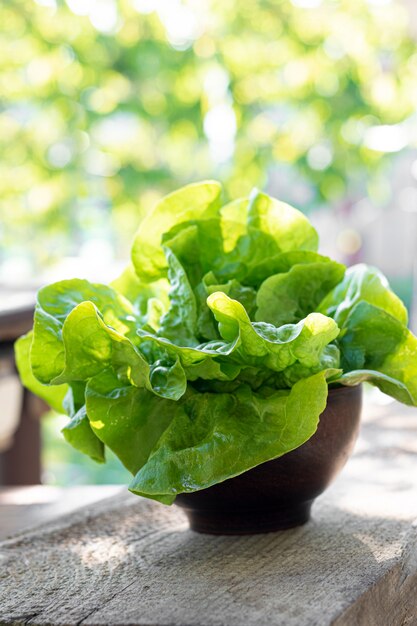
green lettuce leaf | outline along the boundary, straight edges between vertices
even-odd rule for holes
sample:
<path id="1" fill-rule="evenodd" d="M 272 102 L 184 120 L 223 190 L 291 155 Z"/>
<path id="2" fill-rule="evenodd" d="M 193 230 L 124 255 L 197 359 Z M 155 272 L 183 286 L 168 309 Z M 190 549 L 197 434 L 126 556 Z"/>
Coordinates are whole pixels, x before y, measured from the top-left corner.
<path id="1" fill-rule="evenodd" d="M 272 252 L 287 252 L 293 250 L 304 250 L 317 251 L 318 245 L 318 235 L 306 216 L 296 209 L 255 189 L 250 196 L 248 210 L 248 227 L 258 230 L 264 235 L 258 238 L 256 244 L 267 244 L 272 241 L 276 244 L 271 248 Z M 263 262 L 270 249 L 257 249 L 256 261 Z M 253 258 L 251 265 L 253 266 L 257 264 Z"/>
<path id="2" fill-rule="evenodd" d="M 68 385 L 68 390 L 63 403 L 66 413 L 70 416 L 71 420 L 61 431 L 67 442 L 75 449 L 85 454 L 97 462 L 101 463 L 105 462 L 105 456 L 104 445 L 96 436 L 92 430 L 86 413 L 85 400 L 85 394 L 86 386 L 85 382 L 73 382 Z"/>
<path id="3" fill-rule="evenodd" d="M 270 380 L 270 384 L 277 388 L 290 388 L 297 382 L 302 379 L 325 370 L 328 372 L 327 379 L 339 379 L 343 372 L 340 366 L 340 349 L 334 344 L 329 344 L 323 348 L 323 350 L 319 356 L 318 362 L 314 365 L 307 365 L 299 361 L 297 361 L 282 371 L 275 374 L 275 376 Z"/>
<path id="4" fill-rule="evenodd" d="M 222 292 L 243 305 L 251 319 L 253 319 L 256 307 L 256 291 L 251 287 L 242 285 L 238 280 L 232 279 L 222 285 L 212 271 L 203 276 L 202 282 L 198 284 L 195 291 L 198 315 L 197 318 L 197 333 L 202 341 L 216 340 L 220 338 L 214 316 L 207 304 L 207 299 L 209 295 L 218 291 Z"/>
<path id="5" fill-rule="evenodd" d="M 362 264 L 358 264 L 348 269 L 342 282 L 331 291 L 318 306 L 317 310 L 326 315 L 333 317 L 341 328 L 346 319 L 356 304 L 363 301 L 374 305 L 384 310 L 396 318 L 406 327 L 408 319 L 407 309 L 402 302 L 390 289 L 386 278 L 378 269 Z"/>
<path id="6" fill-rule="evenodd" d="M 61 281 L 40 289 L 38 293 L 34 321 L 34 332 L 31 350 L 31 363 L 34 376 L 42 383 L 49 384 L 59 377 L 65 367 L 65 353 L 62 335 L 65 320 L 76 306 L 86 301 L 90 301 L 99 309 L 105 323 L 123 335 L 131 333 L 134 337 L 136 331 L 135 320 L 131 303 L 121 295 L 108 286 L 90 283 L 86 280 L 75 279 Z"/>
<path id="7" fill-rule="evenodd" d="M 313 253 L 308 253 L 308 262 L 293 263 L 289 270 L 271 276 L 261 283 L 257 296 L 257 311 L 255 317 L 256 321 L 263 321 L 279 326 L 283 324 L 297 322 L 310 312 L 315 311 L 325 295 L 343 279 L 345 269 L 343 265 L 317 254 L 312 258 Z M 280 261 L 285 268 L 285 261 L 291 262 L 291 256 L 295 260 L 294 255 L 282 255 Z"/>
<path id="8" fill-rule="evenodd" d="M 70 421 L 62 430 L 63 435 L 67 442 L 71 444 L 74 448 L 90 457 L 97 462 L 104 463 L 105 459 L 104 446 L 102 442 L 94 433 L 91 427 L 86 411 L 86 407 L 82 406 L 75 414 Z"/>
<path id="9" fill-rule="evenodd" d="M 168 275 L 171 288 L 169 293 L 170 303 L 170 307 L 168 311 L 161 320 L 158 333 L 172 342 L 183 346 L 196 345 L 198 342 L 195 336 L 197 323 L 197 308 L 195 296 L 192 290 L 184 269 L 174 254 L 169 248 L 165 248 L 165 252 L 168 264 Z"/>
<path id="10" fill-rule="evenodd" d="M 126 382 L 122 382 L 110 368 L 103 371 L 88 382 L 86 390 L 86 409 L 93 432 L 104 444 L 114 452 L 129 471 L 134 474 L 143 466 L 161 436 L 180 409 L 181 403 L 159 398 L 149 391 L 135 387 Z"/>
<path id="11" fill-rule="evenodd" d="M 94 376 L 111 365 L 120 377 L 124 377 L 138 387 L 144 387 L 163 397 L 176 400 L 184 394 L 186 387 L 186 381 L 185 374 L 177 358 L 169 360 L 157 356 L 150 365 L 145 358 L 129 340 L 104 323 L 96 307 L 90 302 L 84 302 L 76 307 L 67 318 L 64 324 L 63 331 L 66 365 L 60 376 L 54 379 L 57 382 L 73 380 L 86 380 Z"/>
<path id="12" fill-rule="evenodd" d="M 222 191 L 221 186 L 213 180 L 201 183 L 191 184 L 163 198 L 153 211 L 148 214 L 140 225 L 132 247 L 132 261 L 137 274 L 144 281 L 151 282 L 166 276 L 167 270 L 167 263 L 162 246 L 162 239 L 163 235 L 179 224 L 188 223 L 193 220 L 206 219 L 217 216 L 220 205 L 220 199 Z"/>
<path id="13" fill-rule="evenodd" d="M 264 264 L 266 258 L 274 257 L 282 253 L 298 250 L 316 251 L 318 246 L 318 234 L 306 217 L 301 212 L 258 191 L 254 190 L 247 200 L 241 200 L 230 204 L 221 211 L 222 215 L 221 228 L 224 240 L 223 249 L 229 251 L 224 255 L 217 254 L 211 261 L 210 267 L 223 282 L 234 278 L 241 282 L 246 283 L 249 276 L 256 272 L 257 267 Z M 215 250 L 214 245 L 210 249 Z"/>
<path id="14" fill-rule="evenodd" d="M 203 489 L 237 475 L 264 462 L 280 456 L 300 446 L 314 434 L 321 414 L 326 406 L 327 388 L 325 372 L 297 382 L 290 391 L 276 391 L 265 388 L 261 393 L 254 393 L 248 386 L 242 386 L 233 393 L 217 394 L 190 392 L 179 404 L 178 410 L 147 461 L 138 472 L 128 488 L 135 493 L 166 502 L 166 498 L 173 499 L 177 494 Z"/>
<path id="15" fill-rule="evenodd" d="M 355 370 L 351 372 L 348 372 L 337 378 L 336 383 L 345 385 L 346 386 L 356 386 L 364 382 L 367 382 L 377 387 L 386 394 L 407 405 L 415 405 L 415 397 L 412 396 L 406 384 L 402 382 L 375 370 Z"/>
<path id="16" fill-rule="evenodd" d="M 178 359 L 186 375 L 187 379 L 192 381 L 198 378 L 208 379 L 231 380 L 237 376 L 241 368 L 236 364 L 225 359 L 234 349 L 234 345 L 223 341 L 210 342 L 206 344 L 201 344 L 194 347 L 180 346 L 171 342 L 167 339 L 163 338 L 142 330 L 138 330 L 138 338 L 142 352 L 148 354 L 149 360 L 152 360 L 152 347 L 156 347 L 159 354 L 163 354 L 167 360 L 173 360 Z"/>
<path id="17" fill-rule="evenodd" d="M 132 313 L 132 306 L 126 299 L 111 288 L 77 280 L 58 283 L 42 290 L 39 294 L 37 310 L 35 316 L 34 338 L 31 353 L 31 360 L 34 373 L 38 379 L 55 384 L 77 381 L 86 381 L 111 365 L 120 376 L 127 376 L 134 385 L 146 388 L 161 396 L 177 399 L 185 392 L 186 386 L 185 374 L 177 358 L 169 361 L 156 355 L 153 362 L 149 363 L 128 337 L 136 338 L 136 319 Z M 47 349 L 41 349 L 44 341 Z"/>
<path id="18" fill-rule="evenodd" d="M 399 321 L 384 310 L 367 302 L 361 301 L 353 308 L 346 319 L 339 342 L 343 370 L 353 375 L 356 370 L 370 370 L 368 380 L 394 397 L 407 404 L 417 404 L 417 338 Z M 390 379 L 372 375 L 373 371 L 379 372 Z M 342 382 L 350 379 L 342 377 Z M 392 381 L 399 381 L 397 386 Z M 406 388 L 407 394 L 403 393 Z"/>
<path id="19" fill-rule="evenodd" d="M 65 413 L 63 403 L 68 389 L 67 385 L 63 385 L 54 386 L 43 384 L 37 380 L 33 374 L 30 359 L 30 354 L 33 338 L 33 330 L 21 337 L 16 341 L 14 346 L 16 363 L 20 378 L 24 386 L 47 403 L 51 408 L 59 413 Z"/>
<path id="20" fill-rule="evenodd" d="M 261 365 L 276 371 L 281 371 L 298 361 L 309 367 L 314 367 L 319 363 L 321 355 L 325 346 L 335 339 L 339 332 L 337 324 L 330 318 L 318 313 L 312 313 L 295 325 L 291 324 L 284 325 L 279 328 L 262 322 L 252 323 L 243 306 L 238 302 L 229 298 L 225 293 L 217 292 L 208 297 L 208 304 L 219 324 L 219 332 L 223 339 L 228 342 L 230 346 L 227 352 L 247 365 Z"/>
<path id="21" fill-rule="evenodd" d="M 204 183 L 194 189 L 190 185 L 163 200 L 147 218 L 142 222 L 134 243 L 132 257 L 136 272 L 143 280 L 152 281 L 167 275 L 167 265 L 162 246 L 168 247 L 182 264 L 194 289 L 203 275 L 212 270 L 223 284 L 233 278 L 242 282 L 255 266 L 264 263 L 266 257 L 294 250 L 317 250 L 318 242 L 317 233 L 308 220 L 301 212 L 256 190 L 246 199 L 241 199 L 219 209 L 218 197 L 211 183 Z M 195 194 L 196 209 L 188 197 Z"/>

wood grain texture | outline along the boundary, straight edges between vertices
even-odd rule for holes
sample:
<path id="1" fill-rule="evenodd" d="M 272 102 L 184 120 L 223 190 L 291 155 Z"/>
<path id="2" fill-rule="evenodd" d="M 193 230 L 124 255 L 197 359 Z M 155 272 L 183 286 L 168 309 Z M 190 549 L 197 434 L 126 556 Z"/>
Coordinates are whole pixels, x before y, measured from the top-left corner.
<path id="1" fill-rule="evenodd" d="M 189 530 L 183 513 L 176 507 L 168 507 L 127 494 L 121 494 L 82 509 L 43 528 L 22 534 L 0 544 L 0 624 L 19 624 L 186 626 L 328 626 L 417 626 L 417 528 L 411 524 L 417 516 L 417 422 L 414 413 L 405 411 L 398 415 L 379 413 L 365 424 L 357 451 L 334 486 L 318 500 L 313 510 L 313 521 L 295 530 L 245 537 L 222 537 L 199 535 Z"/>

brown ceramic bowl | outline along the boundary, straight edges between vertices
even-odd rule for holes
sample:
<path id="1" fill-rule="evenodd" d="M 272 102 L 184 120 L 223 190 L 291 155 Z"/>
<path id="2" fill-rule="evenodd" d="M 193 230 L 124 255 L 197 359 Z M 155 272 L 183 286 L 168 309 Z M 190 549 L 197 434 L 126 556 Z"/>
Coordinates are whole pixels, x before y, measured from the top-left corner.
<path id="1" fill-rule="evenodd" d="M 330 389 L 326 408 L 320 417 L 319 426 L 314 436 L 299 448 L 279 458 L 262 464 L 238 476 L 201 491 L 179 495 L 175 503 L 183 508 L 188 517 L 191 529 L 201 533 L 220 534 L 252 534 L 287 529 L 306 523 L 309 519 L 311 507 L 315 498 L 325 490 L 345 464 L 353 448 L 358 433 L 362 399 L 361 386 Z"/>

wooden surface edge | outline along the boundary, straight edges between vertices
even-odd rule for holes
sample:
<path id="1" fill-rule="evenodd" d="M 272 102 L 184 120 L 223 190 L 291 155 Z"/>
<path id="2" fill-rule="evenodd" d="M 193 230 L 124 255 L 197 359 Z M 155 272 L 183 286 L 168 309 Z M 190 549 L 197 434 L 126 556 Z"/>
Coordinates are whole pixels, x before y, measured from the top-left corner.
<path id="1" fill-rule="evenodd" d="M 52 533 L 63 528 L 67 528 L 102 509 L 106 508 L 110 501 L 117 498 L 123 501 L 126 497 L 126 491 L 123 485 L 105 485 L 97 487 L 83 486 L 67 488 L 53 487 L 46 487 L 37 485 L 10 487 L 0 490 L 0 512 L 7 513 L 7 509 L 13 509 L 13 515 L 9 515 L 7 533 L 2 533 L 0 528 L 0 549 L 4 546 L 11 545 L 24 539 Z M 25 504 L 21 502 L 20 494 L 29 492 L 29 500 L 32 492 L 38 492 L 45 489 L 49 492 L 56 492 L 56 501 L 38 502 L 35 495 L 35 502 Z M 16 499 L 19 504 L 13 504 L 13 498 L 7 498 L 8 494 L 16 494 Z M 15 520 L 16 517 L 15 530 L 9 530 Z M 65 498 L 59 495 L 65 491 Z M 12 503 L 5 505 L 4 501 Z"/>
<path id="2" fill-rule="evenodd" d="M 333 622 L 333 626 L 417 626 L 417 520 L 415 520 L 405 538 L 404 547 L 400 560 L 394 563 L 392 568 L 381 577 L 375 584 L 359 597 L 355 603 L 345 611 Z"/>

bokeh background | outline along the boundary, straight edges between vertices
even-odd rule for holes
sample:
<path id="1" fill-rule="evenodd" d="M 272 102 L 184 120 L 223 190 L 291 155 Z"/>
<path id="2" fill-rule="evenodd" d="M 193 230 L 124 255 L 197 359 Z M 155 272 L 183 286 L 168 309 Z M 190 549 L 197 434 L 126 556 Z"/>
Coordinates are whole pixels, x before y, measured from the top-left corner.
<path id="1" fill-rule="evenodd" d="M 0 286 L 16 290 L 35 288 L 47 281 L 74 276 L 109 281 L 128 256 L 131 239 L 140 220 L 161 196 L 186 183 L 206 178 L 221 179 L 229 199 L 244 195 L 255 185 L 306 212 L 321 233 L 321 251 L 349 263 L 363 261 L 380 267 L 409 308 L 415 330 L 417 313 L 413 297 L 417 251 L 417 4 L 410 0 L 157 0 L 2 0 L 0 8 Z M 47 416 L 43 421 L 45 482 L 57 484 L 125 481 L 125 473 L 114 459 L 104 468 L 78 455 L 60 438 L 61 418 Z"/>

